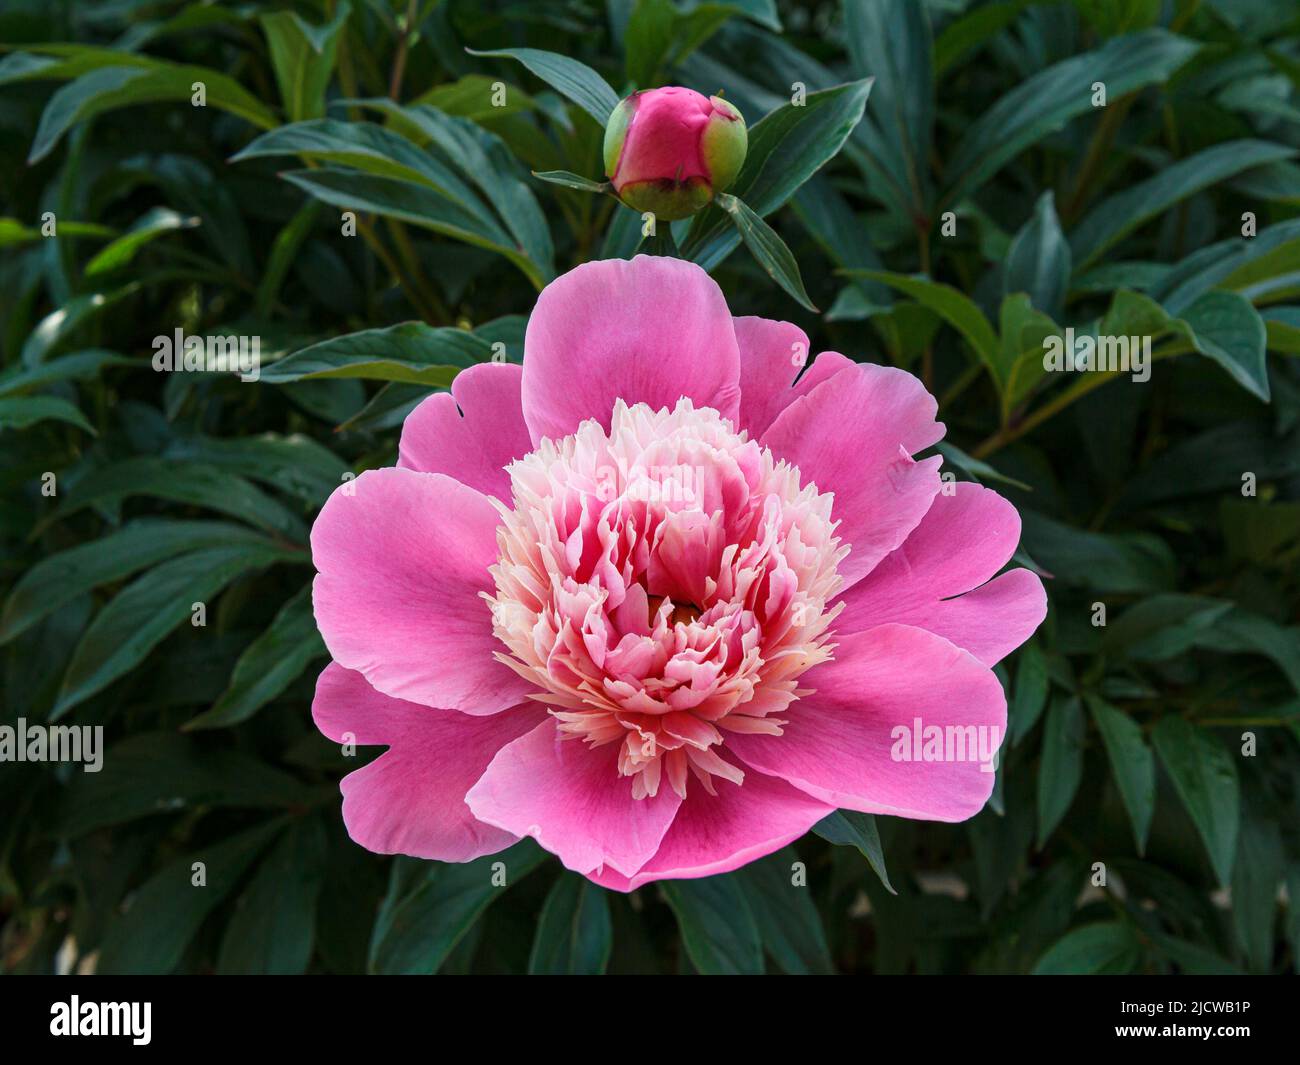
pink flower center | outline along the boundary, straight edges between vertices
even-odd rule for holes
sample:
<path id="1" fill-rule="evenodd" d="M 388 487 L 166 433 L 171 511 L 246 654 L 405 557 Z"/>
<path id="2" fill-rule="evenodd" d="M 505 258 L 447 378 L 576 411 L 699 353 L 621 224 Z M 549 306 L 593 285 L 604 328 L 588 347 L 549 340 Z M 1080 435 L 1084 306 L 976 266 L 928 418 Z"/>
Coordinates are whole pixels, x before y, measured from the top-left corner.
<path id="1" fill-rule="evenodd" d="M 840 608 L 826 609 L 843 584 L 836 567 L 848 550 L 834 535 L 830 496 L 800 482 L 800 472 L 734 429 L 715 411 L 681 399 L 673 411 L 617 402 L 608 434 L 596 420 L 584 422 L 573 436 L 543 444 L 510 466 L 514 509 L 498 504 L 503 516 L 491 603 L 495 634 L 509 650 L 496 656 L 541 690 L 533 697 L 549 705 L 562 735 L 596 746 L 618 743 L 618 771 L 633 778 L 633 797 L 654 796 L 664 779 L 683 798 L 691 772 L 711 794 L 714 774 L 740 784 L 744 773 L 724 756 L 726 732 L 782 734 L 780 713 L 807 691 L 796 684 L 801 673 L 832 656 L 828 627 Z"/>

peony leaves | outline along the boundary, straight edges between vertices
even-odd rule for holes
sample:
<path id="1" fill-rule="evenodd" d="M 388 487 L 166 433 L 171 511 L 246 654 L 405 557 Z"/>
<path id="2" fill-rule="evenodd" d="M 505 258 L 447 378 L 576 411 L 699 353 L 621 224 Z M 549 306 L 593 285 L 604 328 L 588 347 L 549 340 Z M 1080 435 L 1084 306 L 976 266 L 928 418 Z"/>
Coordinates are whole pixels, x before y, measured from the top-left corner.
<path id="1" fill-rule="evenodd" d="M 564 872 L 555 882 L 542 906 L 528 964 L 529 974 L 568 975 L 597 975 L 604 972 L 609 960 L 613 936 L 608 901 L 608 893 L 585 878 Z"/>
<path id="2" fill-rule="evenodd" d="M 356 378 L 448 387 L 460 369 L 491 359 L 497 351 L 491 343 L 466 330 L 430 327 L 420 322 L 407 322 L 385 328 L 365 330 L 326 340 L 296 351 L 263 369 L 262 380 L 280 384 L 313 379 Z"/>
<path id="3" fill-rule="evenodd" d="M 505 851 L 458 865 L 423 861 L 399 857 L 393 864 L 388 891 L 375 922 L 369 950 L 369 972 L 388 975 L 436 973 L 481 914 L 497 897 L 542 864 L 545 853 L 530 840 L 524 840 Z"/>
<path id="4" fill-rule="evenodd" d="M 1240 819 L 1240 792 L 1236 765 L 1226 750 L 1209 734 L 1177 716 L 1164 716 L 1157 722 L 1153 734 L 1155 749 L 1204 845 L 1219 883 L 1226 887 L 1231 883 Z"/>
<path id="5" fill-rule="evenodd" d="M 512 58 L 522 63 L 533 73 L 588 113 L 603 130 L 620 98 L 597 72 L 579 61 L 564 55 L 532 48 L 513 48 L 481 51 L 467 48 L 469 54 L 485 58 L 500 57 Z"/>
<path id="6" fill-rule="evenodd" d="M 698 972 L 705 975 L 755 975 L 763 972 L 762 938 L 755 917 L 736 876 L 716 876 L 700 879 L 663 881 L 660 889 L 676 917 L 686 953 Z"/>

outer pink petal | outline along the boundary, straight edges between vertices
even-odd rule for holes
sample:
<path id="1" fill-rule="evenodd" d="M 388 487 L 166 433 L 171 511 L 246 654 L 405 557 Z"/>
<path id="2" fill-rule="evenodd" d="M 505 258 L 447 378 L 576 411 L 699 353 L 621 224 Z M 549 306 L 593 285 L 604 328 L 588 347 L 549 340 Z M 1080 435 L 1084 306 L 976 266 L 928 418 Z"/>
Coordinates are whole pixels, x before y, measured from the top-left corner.
<path id="1" fill-rule="evenodd" d="M 961 821 L 980 811 L 991 792 L 995 774 L 980 765 L 978 748 L 963 761 L 894 761 L 895 727 L 906 727 L 911 734 L 918 718 L 922 727 L 985 726 L 993 750 L 1005 734 L 1006 706 L 1003 689 L 993 673 L 973 656 L 940 637 L 909 626 L 887 625 L 844 637 L 837 646 L 835 661 L 813 668 L 800 679 L 816 692 L 795 702 L 782 716 L 788 721 L 781 736 L 729 734 L 727 748 L 752 767 L 783 778 L 816 798 L 840 808 L 942 821 Z"/>
<path id="2" fill-rule="evenodd" d="M 775 419 L 788 405 L 836 372 L 854 364 L 849 358 L 834 352 L 823 352 L 809 366 L 810 348 L 807 335 L 792 323 L 756 317 L 736 317 L 733 322 L 740 353 L 740 375 L 741 397 L 738 429 L 748 430 L 751 439 L 759 439 Z M 808 370 L 799 376 L 806 364 Z"/>
<path id="3" fill-rule="evenodd" d="M 617 259 L 584 263 L 551 283 L 541 293 L 526 330 L 522 393 L 523 411 L 533 442 L 572 434 L 582 421 L 595 418 L 608 430 L 615 401 L 620 398 L 630 405 L 643 401 L 653 408 L 672 407 L 683 395 L 736 421 L 739 401 L 739 357 L 730 314 L 720 289 L 702 268 L 680 259 L 639 255 L 630 261 Z"/>
<path id="4" fill-rule="evenodd" d="M 836 632 L 855 632 L 889 622 L 905 623 L 935 632 L 975 655 L 987 665 L 993 665 L 1031 635 L 1046 615 L 1046 597 L 1041 580 L 1028 570 L 1015 570 L 985 584 L 1012 556 L 1019 540 L 1021 522 L 1014 507 L 993 491 L 974 484 L 957 483 L 952 495 L 939 494 L 918 526 L 901 545 L 844 594 L 845 608 L 836 623 Z"/>
<path id="5" fill-rule="evenodd" d="M 498 749 L 537 725 L 546 715 L 544 709 L 528 703 L 501 714 L 480 718 L 390 698 L 373 689 L 361 674 L 331 663 L 319 677 L 312 713 L 319 730 L 335 742 L 362 745 L 387 744 L 391 749 L 341 781 L 344 821 L 353 840 L 375 853 L 398 853 L 450 862 L 464 862 L 502 849 L 517 840 L 515 836 L 475 819 L 464 800 L 465 792 L 477 781 Z"/>
<path id="6" fill-rule="evenodd" d="M 317 625 L 333 658 L 342 666 L 362 672 L 370 684 L 386 695 L 473 714 L 491 714 L 517 704 L 533 689 L 492 655 L 502 647 L 492 634 L 491 609 L 478 593 L 493 588 L 488 568 L 497 560 L 495 531 L 500 519 L 488 497 L 444 475 L 389 468 L 367 472 L 332 493 L 311 531 L 313 560 L 318 572 L 312 590 Z"/>
<path id="7" fill-rule="evenodd" d="M 915 377 L 895 368 L 864 364 L 841 369 L 786 407 L 763 436 L 761 443 L 799 468 L 804 484 L 814 482 L 820 491 L 835 493 L 832 515 L 841 522 L 837 533 L 852 549 L 839 568 L 848 586 L 865 576 L 917 526 L 940 489 L 939 456 L 917 463 L 909 456 L 941 439 L 945 427 L 934 420 L 937 404 Z"/>
<path id="8" fill-rule="evenodd" d="M 727 872 L 768 854 L 803 836 L 811 827 L 835 809 L 780 780 L 749 769 L 741 786 L 715 778 L 716 796 L 711 796 L 692 779 L 686 798 L 656 854 L 631 878 L 608 869 L 590 876 L 596 882 L 619 891 L 629 891 L 653 880 L 694 878 Z"/>
<path id="9" fill-rule="evenodd" d="M 556 854 L 567 868 L 586 875 L 607 865 L 628 876 L 636 872 L 657 850 L 682 801 L 671 788 L 661 787 L 654 798 L 632 799 L 631 778 L 618 775 L 615 744 L 593 749 L 576 739 L 560 740 L 553 720 L 548 720 L 501 750 L 465 799 L 476 817 L 516 835 L 532 835 L 542 847 Z"/>
<path id="10" fill-rule="evenodd" d="M 475 489 L 508 502 L 511 497 L 511 483 L 504 467 L 533 449 L 522 414 L 521 395 L 522 367 L 510 363 L 486 363 L 467 368 L 455 377 L 450 392 L 434 393 L 419 404 L 404 421 L 400 442 L 398 466 L 422 472 L 446 474 Z"/>

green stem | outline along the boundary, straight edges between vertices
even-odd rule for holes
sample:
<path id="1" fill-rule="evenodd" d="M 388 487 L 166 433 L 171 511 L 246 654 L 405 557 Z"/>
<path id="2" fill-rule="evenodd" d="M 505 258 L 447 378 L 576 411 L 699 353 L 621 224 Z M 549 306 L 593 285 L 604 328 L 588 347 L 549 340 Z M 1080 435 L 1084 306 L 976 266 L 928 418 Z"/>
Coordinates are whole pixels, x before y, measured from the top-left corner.
<path id="1" fill-rule="evenodd" d="M 1093 390 L 1120 376 L 1126 371 L 1093 372 L 1020 421 L 1003 427 L 979 444 L 971 453 L 972 457 L 983 459 L 1036 427 Z M 1151 355 L 1152 361 L 1194 351 L 1190 344 L 1178 343 Z"/>

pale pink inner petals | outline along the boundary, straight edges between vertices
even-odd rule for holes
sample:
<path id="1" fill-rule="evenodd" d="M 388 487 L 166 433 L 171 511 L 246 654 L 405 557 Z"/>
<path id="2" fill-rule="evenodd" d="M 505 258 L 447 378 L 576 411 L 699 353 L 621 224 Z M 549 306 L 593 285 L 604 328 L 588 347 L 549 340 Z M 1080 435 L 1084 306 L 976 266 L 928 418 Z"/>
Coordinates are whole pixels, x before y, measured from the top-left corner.
<path id="1" fill-rule="evenodd" d="M 596 420 L 584 422 L 573 436 L 543 441 L 536 451 L 512 464 L 513 509 L 500 505 L 499 561 L 491 570 L 496 592 L 484 596 L 491 604 L 495 634 L 507 649 L 496 656 L 535 688 L 534 697 L 550 706 L 561 736 L 596 747 L 617 744 L 617 773 L 631 778 L 633 798 L 653 797 L 664 787 L 684 798 L 692 777 L 711 794 L 717 777 L 740 784 L 745 774 L 725 750 L 729 733 L 781 735 L 783 711 L 802 693 L 797 678 L 832 655 L 828 632 L 841 582 L 836 569 L 844 554 L 831 517 L 832 500 L 716 413 L 682 398 L 673 409 L 615 403 L 609 432 Z"/>

